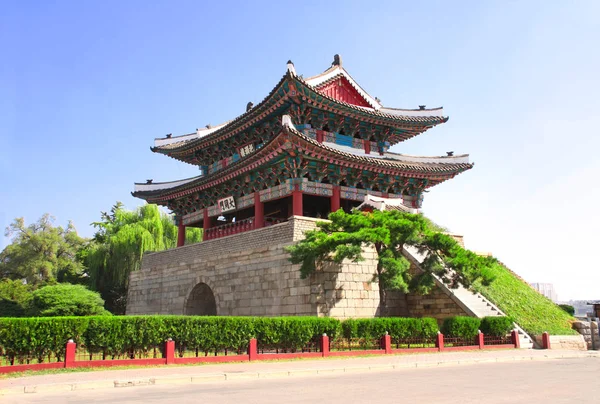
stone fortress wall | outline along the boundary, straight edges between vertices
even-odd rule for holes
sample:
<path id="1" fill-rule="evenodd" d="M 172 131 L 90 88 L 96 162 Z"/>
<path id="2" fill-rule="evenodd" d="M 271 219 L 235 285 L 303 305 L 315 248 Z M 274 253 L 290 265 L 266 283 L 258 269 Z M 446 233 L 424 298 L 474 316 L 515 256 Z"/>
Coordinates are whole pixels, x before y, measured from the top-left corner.
<path id="1" fill-rule="evenodd" d="M 141 270 L 130 274 L 127 314 L 197 314 L 276 316 L 294 315 L 329 316 L 340 318 L 365 318 L 380 315 L 378 283 L 373 281 L 376 270 L 375 252 L 365 251 L 365 260 L 358 263 L 346 262 L 341 265 L 329 264 L 306 279 L 300 279 L 299 265 L 293 265 L 289 262 L 285 247 L 301 239 L 305 231 L 315 228 L 316 219 L 294 216 L 287 222 L 239 234 L 165 251 L 147 254 L 143 258 Z M 441 290 L 435 290 L 431 295 L 423 296 L 388 293 L 386 316 L 431 316 L 440 320 L 446 317 L 467 314 Z"/>

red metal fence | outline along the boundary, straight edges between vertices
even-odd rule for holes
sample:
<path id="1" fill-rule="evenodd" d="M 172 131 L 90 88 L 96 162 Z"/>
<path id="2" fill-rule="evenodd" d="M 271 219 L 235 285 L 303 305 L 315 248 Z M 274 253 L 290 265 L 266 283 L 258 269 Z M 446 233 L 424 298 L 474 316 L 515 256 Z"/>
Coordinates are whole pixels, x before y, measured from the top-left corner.
<path id="1" fill-rule="evenodd" d="M 0 373 L 7 373 L 60 368 L 125 366 L 132 365 L 161 365 L 218 362 L 232 362 L 319 357 L 374 355 L 415 352 L 437 352 L 451 350 L 463 350 L 501 348 L 519 348 L 518 335 L 514 330 L 509 338 L 485 337 L 481 333 L 473 339 L 444 338 L 441 333 L 434 339 L 392 339 L 389 334 L 377 339 L 350 339 L 338 338 L 330 341 L 329 337 L 325 335 L 311 341 L 307 346 L 293 348 L 274 345 L 261 344 L 255 339 L 251 339 L 245 352 L 240 349 L 229 350 L 223 349 L 207 352 L 188 349 L 169 339 L 161 347 L 150 347 L 145 351 L 113 354 L 107 351 L 91 352 L 83 346 L 78 347 L 73 341 L 67 342 L 64 358 L 18 358 L 9 362 L 1 360 Z M 38 363 L 30 363 L 37 359 Z"/>

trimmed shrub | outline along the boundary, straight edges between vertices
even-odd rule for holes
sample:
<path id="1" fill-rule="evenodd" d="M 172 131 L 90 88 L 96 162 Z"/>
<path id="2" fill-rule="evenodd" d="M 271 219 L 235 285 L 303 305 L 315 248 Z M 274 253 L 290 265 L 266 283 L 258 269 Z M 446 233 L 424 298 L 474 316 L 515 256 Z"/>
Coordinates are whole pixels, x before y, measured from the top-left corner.
<path id="1" fill-rule="evenodd" d="M 513 322 L 510 317 L 502 316 L 495 317 L 485 317 L 481 319 L 480 329 L 483 334 L 492 336 L 503 337 L 510 333 L 513 328 Z"/>
<path id="2" fill-rule="evenodd" d="M 308 343 L 316 337 L 326 334 L 332 339 L 339 335 L 341 330 L 341 326 L 339 320 L 329 318 L 307 317 L 283 317 L 279 318 L 254 318 L 254 335 L 261 344 L 268 345 L 276 345 L 296 350 L 308 345 Z"/>
<path id="3" fill-rule="evenodd" d="M 443 323 L 442 328 L 442 332 L 445 336 L 452 337 L 460 337 L 468 339 L 476 336 L 480 327 L 481 320 L 479 318 L 463 316 L 455 316 L 457 317 L 446 318 Z"/>
<path id="4" fill-rule="evenodd" d="M 439 329 L 436 320 L 432 318 L 394 318 L 352 319 L 345 320 L 342 324 L 342 334 L 344 338 L 378 338 L 382 336 L 387 332 L 393 339 L 412 338 L 434 338 Z"/>
<path id="5" fill-rule="evenodd" d="M 575 309 L 572 305 L 564 304 L 559 304 L 558 306 L 564 311 L 570 315 L 573 316 L 575 315 Z"/>
<path id="6" fill-rule="evenodd" d="M 46 286 L 33 292 L 31 302 L 31 314 L 37 316 L 78 316 L 101 315 L 110 315 L 110 313 L 104 309 L 104 302 L 99 293 L 90 290 L 81 285 L 60 284 L 58 285 Z"/>

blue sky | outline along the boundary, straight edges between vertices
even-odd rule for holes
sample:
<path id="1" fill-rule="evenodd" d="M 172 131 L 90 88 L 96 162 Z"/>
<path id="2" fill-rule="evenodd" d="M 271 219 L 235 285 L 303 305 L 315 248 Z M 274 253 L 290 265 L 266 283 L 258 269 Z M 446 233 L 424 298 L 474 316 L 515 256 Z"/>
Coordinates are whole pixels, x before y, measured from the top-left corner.
<path id="1" fill-rule="evenodd" d="M 155 137 L 188 133 L 207 124 L 217 124 L 243 113 L 248 101 L 260 102 L 284 74 L 288 58 L 294 61 L 297 72 L 307 77 L 327 69 L 336 53 L 342 54 L 344 66 L 371 95 L 379 97 L 386 106 L 406 108 L 444 106 L 450 121 L 394 148 L 397 152 L 420 155 L 443 155 L 447 151 L 470 154 L 475 168 L 433 189 L 425 196 L 424 211 L 432 219 L 465 236 L 467 247 L 479 251 L 489 251 L 530 282 L 553 282 L 560 298 L 599 298 L 600 270 L 596 256 L 600 218 L 598 212 L 600 168 L 598 124 L 600 116 L 600 39 L 600 2 L 516 1 L 413 2 L 409 1 L 351 2 L 119 1 L 4 1 L 0 21 L 0 178 L 1 182 L 0 227 L 5 228 L 14 218 L 23 216 L 29 223 L 49 211 L 62 226 L 72 219 L 81 235 L 92 236 L 90 224 L 118 200 L 131 209 L 142 203 L 130 196 L 135 181 L 178 179 L 198 174 L 195 168 L 149 151 Z M 2 249 L 9 240 L 0 240 Z"/>

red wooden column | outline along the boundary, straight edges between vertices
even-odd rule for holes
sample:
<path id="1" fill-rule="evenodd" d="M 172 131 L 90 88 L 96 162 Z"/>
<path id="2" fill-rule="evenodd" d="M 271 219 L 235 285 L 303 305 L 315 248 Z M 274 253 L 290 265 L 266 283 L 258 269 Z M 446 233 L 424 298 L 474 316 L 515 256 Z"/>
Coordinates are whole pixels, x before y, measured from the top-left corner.
<path id="1" fill-rule="evenodd" d="M 184 245 L 185 243 L 185 225 L 183 225 L 183 223 L 181 219 L 180 220 L 178 226 L 177 246 L 178 247 L 180 247 Z"/>
<path id="2" fill-rule="evenodd" d="M 324 132 L 321 130 L 317 130 L 316 133 L 316 139 L 319 143 L 323 143 L 324 139 Z"/>
<path id="3" fill-rule="evenodd" d="M 207 230 L 211 227 L 210 224 L 210 219 L 208 215 L 208 209 L 206 208 L 204 208 L 203 215 L 203 231 L 204 229 L 203 236 L 203 240 L 207 240 Z"/>
<path id="4" fill-rule="evenodd" d="M 364 140 L 363 144 L 364 146 L 364 150 L 366 154 L 370 154 L 371 150 L 371 144 L 369 140 Z"/>
<path id="5" fill-rule="evenodd" d="M 331 212 L 335 212 L 340 209 L 341 205 L 341 190 L 340 186 L 333 186 L 332 194 L 331 199 Z"/>
<path id="6" fill-rule="evenodd" d="M 254 227 L 255 229 L 262 228 L 264 225 L 264 203 L 260 201 L 260 194 L 258 190 L 254 192 Z"/>
<path id="7" fill-rule="evenodd" d="M 303 194 L 301 190 L 300 191 L 299 186 L 300 185 L 296 184 L 294 186 L 294 190 L 292 191 L 293 215 L 296 216 L 302 216 L 303 214 Z"/>

